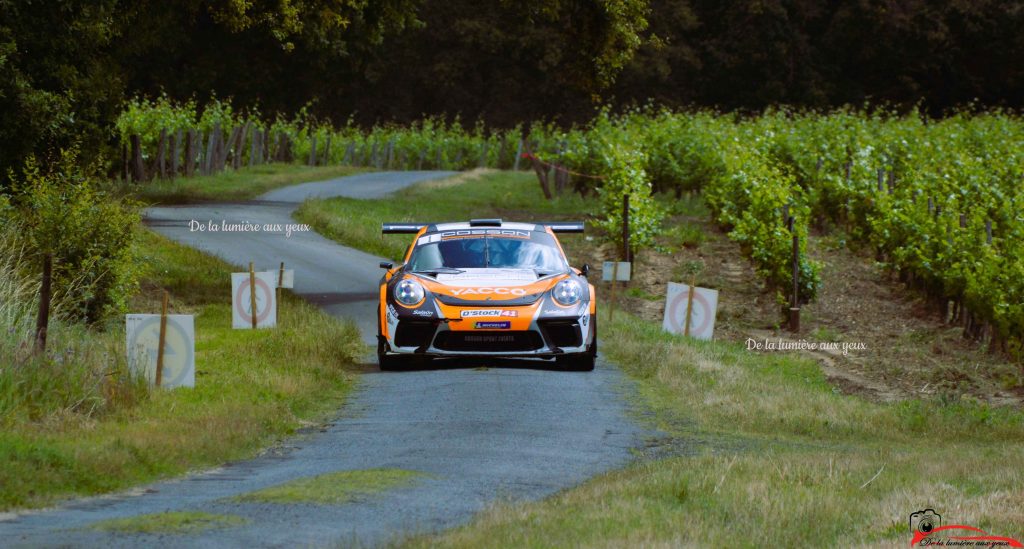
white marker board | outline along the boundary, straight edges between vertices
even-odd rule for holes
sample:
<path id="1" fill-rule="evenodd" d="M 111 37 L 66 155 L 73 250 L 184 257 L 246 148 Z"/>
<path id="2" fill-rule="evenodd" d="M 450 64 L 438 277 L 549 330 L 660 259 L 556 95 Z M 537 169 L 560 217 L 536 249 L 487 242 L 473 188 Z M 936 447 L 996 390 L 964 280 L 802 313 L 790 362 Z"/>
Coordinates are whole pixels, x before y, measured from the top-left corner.
<path id="1" fill-rule="evenodd" d="M 276 304 L 276 289 L 278 275 L 277 271 L 255 272 L 255 285 L 257 328 L 267 328 L 276 326 L 277 309 Z M 236 329 L 252 329 L 252 323 L 250 284 L 250 273 L 232 273 L 232 327 Z"/>
<path id="2" fill-rule="evenodd" d="M 163 388 L 195 387 L 194 319 L 193 315 L 167 315 L 161 384 Z M 155 383 L 161 314 L 127 314 L 126 319 L 126 349 L 129 368 L 133 372 L 142 372 L 151 383 Z"/>
<path id="3" fill-rule="evenodd" d="M 718 290 L 697 287 L 693 295 L 692 308 L 690 316 L 690 336 L 697 339 L 708 340 L 712 339 L 717 309 Z M 691 287 L 688 285 L 669 282 L 663 324 L 663 328 L 670 333 L 684 334 L 687 306 Z"/>
<path id="4" fill-rule="evenodd" d="M 629 281 L 631 278 L 631 262 L 604 262 L 602 269 L 602 281 L 612 281 L 614 275 L 616 281 Z"/>

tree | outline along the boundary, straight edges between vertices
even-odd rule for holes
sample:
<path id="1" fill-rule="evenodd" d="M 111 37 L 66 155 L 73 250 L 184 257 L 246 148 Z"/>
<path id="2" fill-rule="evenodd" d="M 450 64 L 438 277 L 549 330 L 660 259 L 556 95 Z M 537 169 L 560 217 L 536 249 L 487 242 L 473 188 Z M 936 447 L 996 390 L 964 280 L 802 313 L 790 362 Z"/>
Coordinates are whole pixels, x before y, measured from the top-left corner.
<path id="1" fill-rule="evenodd" d="M 259 106 L 265 111 L 290 115 L 326 90 L 351 83 L 330 78 L 329 67 L 352 62 L 352 58 L 380 45 L 386 37 L 418 24 L 417 11 L 419 0 L 386 0 L 371 2 L 359 0 L 256 0 L 247 2 L 187 0 L 175 2 L 145 0 L 125 3 L 127 11 L 124 18 L 134 31 L 120 40 L 114 52 L 125 72 L 127 85 L 132 94 L 142 94 L 154 97 L 163 92 L 181 101 L 196 97 L 202 104 L 215 93 L 221 97 L 230 97 L 236 105 L 243 107 Z"/>
<path id="2" fill-rule="evenodd" d="M 9 183 L 10 174 L 19 172 L 28 155 L 77 143 L 86 154 L 96 155 L 108 136 L 108 125 L 115 117 L 122 91 L 121 81 L 115 64 L 104 52 L 117 32 L 115 16 L 118 0 L 63 0 L 48 2 L 21 0 L 0 0 L 0 191 Z"/>
<path id="3" fill-rule="evenodd" d="M 113 313 L 122 312 L 136 287 L 138 265 L 134 258 L 133 240 L 136 226 L 140 221 L 137 205 L 114 198 L 97 189 L 75 149 L 65 149 L 42 166 L 31 156 L 25 160 L 23 173 L 14 178 L 10 200 L 15 209 L 3 212 L 3 222 L 16 224 L 25 236 L 32 253 L 39 258 L 45 270 L 52 261 L 53 294 L 61 305 L 61 313 L 68 318 L 96 323 Z"/>
<path id="4" fill-rule="evenodd" d="M 343 107 L 348 112 L 327 111 L 337 119 L 355 110 L 359 123 L 393 120 L 403 122 L 419 118 L 423 113 L 461 115 L 465 118 L 481 118 L 493 125 L 511 127 L 525 120 L 556 117 L 565 122 L 586 120 L 593 115 L 594 99 L 603 99 L 604 93 L 646 38 L 648 7 L 646 0 L 585 1 L 581 0 L 476 2 L 471 0 L 425 0 L 420 10 L 421 24 L 346 62 L 329 65 L 320 80 L 328 85 L 319 90 L 320 108 Z"/>

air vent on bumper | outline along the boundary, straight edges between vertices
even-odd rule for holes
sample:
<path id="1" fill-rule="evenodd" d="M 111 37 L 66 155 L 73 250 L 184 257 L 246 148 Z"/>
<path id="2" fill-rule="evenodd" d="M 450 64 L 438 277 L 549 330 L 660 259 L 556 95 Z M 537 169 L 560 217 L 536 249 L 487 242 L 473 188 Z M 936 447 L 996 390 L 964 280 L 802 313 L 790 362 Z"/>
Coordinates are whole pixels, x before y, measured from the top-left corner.
<path id="1" fill-rule="evenodd" d="M 469 332 L 442 331 L 438 333 L 433 345 L 438 349 L 446 351 L 479 352 L 502 352 L 533 351 L 543 347 L 543 341 L 539 334 L 533 331 Z"/>

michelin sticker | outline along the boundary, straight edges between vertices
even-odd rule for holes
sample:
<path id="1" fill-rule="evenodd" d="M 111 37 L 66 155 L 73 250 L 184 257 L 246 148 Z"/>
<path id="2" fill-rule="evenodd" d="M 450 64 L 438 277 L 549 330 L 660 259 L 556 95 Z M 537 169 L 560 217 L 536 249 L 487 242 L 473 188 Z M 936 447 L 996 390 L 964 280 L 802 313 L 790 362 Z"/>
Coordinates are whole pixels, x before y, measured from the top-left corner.
<path id="1" fill-rule="evenodd" d="M 503 321 L 499 322 L 475 322 L 475 329 L 509 329 L 511 324 L 511 323 L 507 321 Z"/>

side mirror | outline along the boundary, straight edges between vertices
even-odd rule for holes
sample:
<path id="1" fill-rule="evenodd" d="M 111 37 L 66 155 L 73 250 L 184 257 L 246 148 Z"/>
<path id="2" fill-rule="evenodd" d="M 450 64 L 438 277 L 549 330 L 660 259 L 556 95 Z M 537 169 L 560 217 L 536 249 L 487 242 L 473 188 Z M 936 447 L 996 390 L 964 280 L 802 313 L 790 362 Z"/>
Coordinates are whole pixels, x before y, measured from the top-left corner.
<path id="1" fill-rule="evenodd" d="M 385 261 L 383 261 L 379 263 L 379 267 L 383 269 L 390 270 L 393 268 L 393 263 Z"/>
<path id="2" fill-rule="evenodd" d="M 589 264 L 584 264 L 581 269 L 581 275 L 584 277 L 588 277 L 590 271 L 590 267 Z"/>

